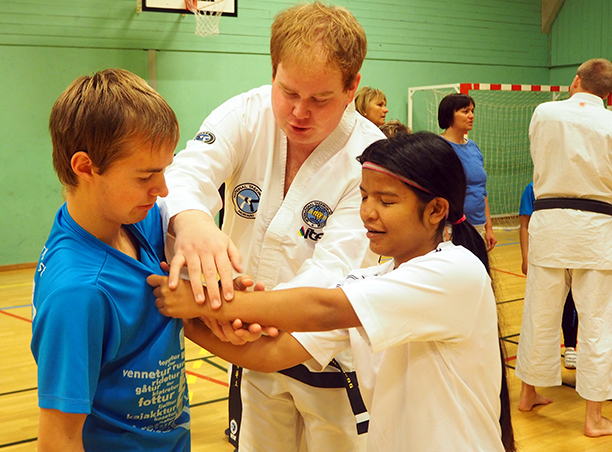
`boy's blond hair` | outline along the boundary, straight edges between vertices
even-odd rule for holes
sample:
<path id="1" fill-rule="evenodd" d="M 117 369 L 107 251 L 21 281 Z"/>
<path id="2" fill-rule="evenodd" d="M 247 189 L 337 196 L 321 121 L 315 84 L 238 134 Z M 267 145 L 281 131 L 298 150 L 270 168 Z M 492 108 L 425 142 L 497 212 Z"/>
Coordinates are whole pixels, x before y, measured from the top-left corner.
<path id="1" fill-rule="evenodd" d="M 313 3 L 297 5 L 282 12 L 277 15 L 271 28 L 270 50 L 274 78 L 279 64 L 284 61 L 303 64 L 318 64 L 316 60 L 325 62 L 333 67 L 337 67 L 342 73 L 344 89 L 348 90 L 359 72 L 367 52 L 367 42 L 364 30 L 351 13 L 343 7 L 325 5 L 317 1 Z"/>
<path id="2" fill-rule="evenodd" d="M 79 77 L 62 93 L 52 108 L 49 125 L 53 146 L 53 164 L 60 180 L 67 187 L 77 187 L 78 179 L 72 169 L 71 160 L 75 153 L 81 151 L 87 152 L 98 172 L 102 174 L 117 160 L 128 155 L 130 150 L 128 145 L 136 142 L 151 143 L 152 150 L 159 150 L 162 145 L 177 145 L 179 138 L 179 127 L 176 115 L 164 99 L 141 78 L 130 72 L 122 69 L 107 69 L 90 76 Z"/>

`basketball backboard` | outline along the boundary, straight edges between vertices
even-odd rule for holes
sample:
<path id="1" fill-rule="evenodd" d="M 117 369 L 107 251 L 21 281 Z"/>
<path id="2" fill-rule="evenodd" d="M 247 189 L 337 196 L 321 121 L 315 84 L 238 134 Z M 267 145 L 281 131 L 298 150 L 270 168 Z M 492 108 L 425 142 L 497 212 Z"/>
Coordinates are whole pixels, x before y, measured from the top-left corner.
<path id="1" fill-rule="evenodd" d="M 138 0 L 139 6 L 141 6 L 142 11 L 153 11 L 186 14 L 190 14 L 190 11 L 186 9 L 185 0 Z M 237 17 L 237 0 L 226 0 L 220 7 L 213 6 L 210 10 L 215 10 L 217 8 L 222 7 L 223 9 L 222 16 L 230 16 Z M 207 3 L 207 0 L 198 0 L 198 5 L 203 5 Z"/>

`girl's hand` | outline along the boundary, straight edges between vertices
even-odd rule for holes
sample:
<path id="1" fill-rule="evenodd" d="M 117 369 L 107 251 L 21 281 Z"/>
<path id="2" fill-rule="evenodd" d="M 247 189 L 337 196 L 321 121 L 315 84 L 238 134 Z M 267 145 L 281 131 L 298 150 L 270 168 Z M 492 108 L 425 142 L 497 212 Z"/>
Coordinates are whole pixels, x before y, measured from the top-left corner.
<path id="1" fill-rule="evenodd" d="M 195 302 L 189 281 L 180 279 L 178 286 L 174 289 L 170 289 L 168 283 L 169 279 L 167 276 L 151 274 L 147 279 L 147 283 L 154 288 L 153 293 L 155 297 L 155 304 L 161 314 L 168 317 L 188 319 L 199 317 L 205 314 L 205 303 L 201 304 Z"/>
<path id="2" fill-rule="evenodd" d="M 236 336 L 245 340 L 245 342 L 252 342 L 265 334 L 271 337 L 276 337 L 279 333 L 278 329 L 274 327 L 268 327 L 262 326 L 256 323 L 249 324 L 245 324 L 239 319 L 235 319 L 231 324 Z M 239 291 L 246 291 L 249 287 L 253 287 L 254 291 L 265 291 L 265 284 L 261 282 L 255 283 L 247 274 L 234 279 L 234 290 Z"/>

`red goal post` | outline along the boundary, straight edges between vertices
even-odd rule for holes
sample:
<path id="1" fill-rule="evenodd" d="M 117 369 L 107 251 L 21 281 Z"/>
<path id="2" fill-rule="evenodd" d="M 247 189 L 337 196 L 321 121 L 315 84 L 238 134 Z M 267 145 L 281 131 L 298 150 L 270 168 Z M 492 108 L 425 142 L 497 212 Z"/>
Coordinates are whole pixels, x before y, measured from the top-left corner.
<path id="1" fill-rule="evenodd" d="M 453 84 L 449 84 L 415 87 L 408 88 L 408 126 L 412 130 L 413 122 L 413 96 L 416 91 L 421 91 L 435 89 L 440 89 L 449 88 L 453 89 L 458 93 L 469 94 L 470 91 L 477 90 L 502 91 L 520 91 L 543 92 L 569 92 L 569 86 L 555 85 L 534 85 L 512 84 L 498 84 L 476 83 L 457 83 Z M 606 100 L 607 109 L 612 110 L 612 94 Z"/>
<path id="2" fill-rule="evenodd" d="M 509 91 L 538 92 L 565 93 L 569 92 L 569 86 L 535 85 L 511 84 L 465 83 L 456 83 L 452 84 L 446 84 L 416 87 L 410 87 L 408 90 L 408 112 L 407 119 L 408 126 L 411 130 L 413 126 L 413 99 L 414 93 L 418 91 L 437 90 L 449 90 L 450 93 L 453 90 L 458 93 L 468 94 L 472 91 Z M 612 104 L 612 95 L 607 100 L 608 109 Z"/>

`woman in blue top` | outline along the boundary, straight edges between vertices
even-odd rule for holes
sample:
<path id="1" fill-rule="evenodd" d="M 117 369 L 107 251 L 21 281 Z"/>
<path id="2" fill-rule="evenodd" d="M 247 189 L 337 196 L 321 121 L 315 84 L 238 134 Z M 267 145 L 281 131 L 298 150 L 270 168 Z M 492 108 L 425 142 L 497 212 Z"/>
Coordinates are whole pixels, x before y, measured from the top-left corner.
<path id="1" fill-rule="evenodd" d="M 483 156 L 478 146 L 474 141 L 467 139 L 466 135 L 473 128 L 475 102 L 469 95 L 456 93 L 445 96 L 440 103 L 438 111 L 438 121 L 440 129 L 445 129 L 442 135 L 453 147 L 463 165 L 467 181 L 467 188 L 464 207 L 464 211 L 468 222 L 474 226 L 483 236 L 489 251 L 493 249 L 497 241 L 493 231 L 486 191 L 487 176 L 484 167 Z"/>

